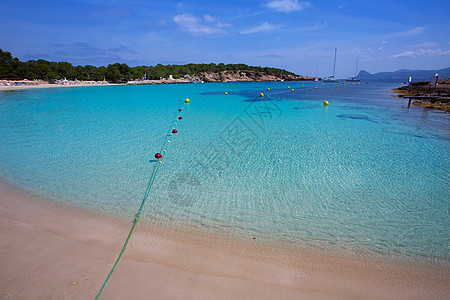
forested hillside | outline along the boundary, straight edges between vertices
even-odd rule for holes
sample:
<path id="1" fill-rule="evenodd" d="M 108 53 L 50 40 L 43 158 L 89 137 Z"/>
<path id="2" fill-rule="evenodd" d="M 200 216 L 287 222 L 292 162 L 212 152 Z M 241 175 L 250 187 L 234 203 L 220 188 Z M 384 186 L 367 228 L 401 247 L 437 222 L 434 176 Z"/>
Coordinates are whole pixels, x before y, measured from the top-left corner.
<path id="1" fill-rule="evenodd" d="M 141 66 L 131 67 L 124 63 L 116 63 L 105 66 L 98 67 L 90 65 L 82 66 L 74 66 L 68 62 L 52 62 L 41 59 L 22 62 L 10 53 L 0 49 L 0 79 L 27 79 L 31 80 L 35 79 L 48 80 L 56 79 L 81 80 L 91 80 L 98 81 L 104 79 L 111 82 L 125 82 L 129 80 L 144 78 L 149 79 L 167 78 L 170 74 L 175 78 L 186 75 L 195 75 L 206 72 L 213 72 L 218 73 L 224 71 L 245 71 L 254 73 L 258 76 L 267 75 L 295 75 L 294 73 L 275 68 L 249 66 L 244 64 L 224 64 L 222 63 L 174 65 L 166 65 L 158 64 L 155 66 Z"/>

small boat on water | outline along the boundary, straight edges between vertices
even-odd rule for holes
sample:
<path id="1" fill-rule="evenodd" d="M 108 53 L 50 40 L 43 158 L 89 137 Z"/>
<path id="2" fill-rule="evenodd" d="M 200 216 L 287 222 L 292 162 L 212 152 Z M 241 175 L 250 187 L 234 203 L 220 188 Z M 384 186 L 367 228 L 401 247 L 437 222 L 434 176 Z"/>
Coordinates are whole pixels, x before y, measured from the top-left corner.
<path id="1" fill-rule="evenodd" d="M 358 61 L 358 58 L 356 62 L 355 76 L 353 77 L 347 77 L 346 81 L 349 82 L 360 82 L 360 79 L 357 78 Z"/>
<path id="2" fill-rule="evenodd" d="M 190 83 L 194 83 L 195 84 L 200 83 L 204 83 L 204 81 L 199 79 L 200 78 L 195 78 L 195 79 L 190 81 Z"/>
<path id="3" fill-rule="evenodd" d="M 333 67 L 333 75 L 331 76 L 329 76 L 323 79 L 323 82 L 332 83 L 336 83 L 340 81 L 336 79 L 335 78 L 335 68 L 336 62 L 337 48 L 335 48 L 334 64 Z"/>

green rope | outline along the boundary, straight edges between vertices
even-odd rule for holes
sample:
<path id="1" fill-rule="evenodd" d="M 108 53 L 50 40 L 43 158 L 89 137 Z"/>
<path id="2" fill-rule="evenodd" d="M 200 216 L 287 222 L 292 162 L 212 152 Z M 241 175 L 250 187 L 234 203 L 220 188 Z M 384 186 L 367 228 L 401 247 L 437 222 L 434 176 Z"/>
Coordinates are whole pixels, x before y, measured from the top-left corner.
<path id="1" fill-rule="evenodd" d="M 122 248 L 117 259 L 116 260 L 111 270 L 107 276 L 101 288 L 95 298 L 97 300 L 100 296 L 102 292 L 110 278 L 115 269 L 123 254 L 134 231 L 142 213 L 146 202 L 149 196 L 152 187 L 156 177 L 158 171 L 160 167 L 159 162 L 148 185 L 147 190 L 138 212 L 135 216 L 132 227 Z M 161 149 L 164 150 L 167 145 L 167 136 L 164 140 L 164 143 Z M 181 107 L 183 112 L 186 103 Z M 176 125 L 178 120 L 173 123 L 172 127 Z"/>
<path id="2" fill-rule="evenodd" d="M 119 255 L 114 264 L 111 270 L 107 276 L 100 290 L 95 298 L 95 300 L 97 300 L 102 292 L 108 281 L 115 269 L 125 250 L 131 237 L 138 222 L 142 212 L 145 204 L 148 198 L 150 191 L 151 188 L 153 184 L 160 166 L 160 164 L 158 164 L 157 168 L 151 181 L 149 186 L 145 197 L 141 204 L 139 211 L 136 215 L 131 229 Z"/>

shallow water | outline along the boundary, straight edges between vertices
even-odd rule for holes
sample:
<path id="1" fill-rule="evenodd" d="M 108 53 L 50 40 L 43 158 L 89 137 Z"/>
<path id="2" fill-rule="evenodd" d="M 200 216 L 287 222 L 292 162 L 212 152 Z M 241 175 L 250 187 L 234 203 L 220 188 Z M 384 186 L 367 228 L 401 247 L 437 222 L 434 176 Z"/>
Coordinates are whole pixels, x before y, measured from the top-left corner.
<path id="1" fill-rule="evenodd" d="M 404 260 L 447 264 L 449 260 L 449 155 L 448 114 L 415 107 L 407 108 L 407 101 L 391 97 L 390 89 L 399 85 L 392 82 L 373 82 L 342 86 L 329 85 L 295 82 L 277 83 L 231 83 L 143 86 L 82 87 L 54 89 L 0 92 L 0 173 L 4 180 L 31 192 L 64 203 L 129 219 L 137 212 L 157 163 L 154 159 L 155 152 L 167 149 L 144 211 L 143 220 L 152 223 L 243 237 L 255 237 L 305 248 L 326 249 Z M 191 100 L 183 111 L 183 120 L 177 123 L 178 135 L 168 136 L 186 97 Z M 331 104 L 327 107 L 322 106 L 324 99 Z"/>

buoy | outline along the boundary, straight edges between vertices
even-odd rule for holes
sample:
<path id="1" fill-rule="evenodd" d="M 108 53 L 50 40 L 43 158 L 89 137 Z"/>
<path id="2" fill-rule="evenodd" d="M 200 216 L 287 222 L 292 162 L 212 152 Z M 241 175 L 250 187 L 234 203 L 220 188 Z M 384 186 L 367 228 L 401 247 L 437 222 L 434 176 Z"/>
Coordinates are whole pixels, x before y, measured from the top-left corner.
<path id="1" fill-rule="evenodd" d="M 317 89 L 317 87 L 314 88 Z"/>
<path id="2" fill-rule="evenodd" d="M 352 84 L 355 85 L 355 83 Z"/>
<path id="3" fill-rule="evenodd" d="M 181 110 L 183 109 L 179 109 L 179 112 L 183 111 Z"/>
<path id="4" fill-rule="evenodd" d="M 304 85 L 301 86 L 304 87 Z"/>
<path id="5" fill-rule="evenodd" d="M 345 83 L 342 85 L 345 86 Z"/>
<path id="6" fill-rule="evenodd" d="M 161 159 L 163 157 L 160 153 L 156 153 L 155 156 L 156 159 Z"/>
<path id="7" fill-rule="evenodd" d="M 225 92 L 225 95 L 227 95 L 227 92 Z"/>
<path id="8" fill-rule="evenodd" d="M 268 91 L 270 91 L 270 88 L 267 88 Z"/>
<path id="9" fill-rule="evenodd" d="M 338 87 L 338 85 L 335 86 Z"/>
<path id="10" fill-rule="evenodd" d="M 326 106 L 328 106 L 329 102 L 328 104 L 328 101 L 324 101 L 323 105 Z"/>
<path id="11" fill-rule="evenodd" d="M 290 87 L 291 86 L 286 87 L 289 89 Z"/>
<path id="12" fill-rule="evenodd" d="M 181 116 L 179 116 L 178 119 L 181 120 L 184 118 Z"/>
<path id="13" fill-rule="evenodd" d="M 177 129 L 173 129 L 172 132 L 173 133 L 177 133 Z"/>
<path id="14" fill-rule="evenodd" d="M 166 151 L 167 150 L 163 150 L 164 154 Z"/>
<path id="15" fill-rule="evenodd" d="M 162 164 L 162 161 L 158 161 L 159 164 Z"/>
<path id="16" fill-rule="evenodd" d="M 291 91 L 294 91 L 294 89 L 291 89 Z"/>
<path id="17" fill-rule="evenodd" d="M 187 97 L 185 100 L 185 103 L 189 103 L 190 101 Z"/>
<path id="18" fill-rule="evenodd" d="M 260 97 L 264 97 L 264 94 L 262 93 L 260 93 Z"/>

